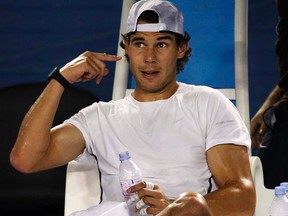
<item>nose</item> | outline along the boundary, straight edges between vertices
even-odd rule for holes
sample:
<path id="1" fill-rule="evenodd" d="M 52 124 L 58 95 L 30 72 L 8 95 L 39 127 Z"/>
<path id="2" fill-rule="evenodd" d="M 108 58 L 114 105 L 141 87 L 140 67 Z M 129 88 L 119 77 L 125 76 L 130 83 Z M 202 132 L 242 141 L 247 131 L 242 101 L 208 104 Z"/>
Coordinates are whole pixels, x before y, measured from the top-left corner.
<path id="1" fill-rule="evenodd" d="M 148 47 L 145 53 L 145 62 L 147 63 L 151 63 L 156 62 L 156 58 L 155 51 L 153 47 Z"/>

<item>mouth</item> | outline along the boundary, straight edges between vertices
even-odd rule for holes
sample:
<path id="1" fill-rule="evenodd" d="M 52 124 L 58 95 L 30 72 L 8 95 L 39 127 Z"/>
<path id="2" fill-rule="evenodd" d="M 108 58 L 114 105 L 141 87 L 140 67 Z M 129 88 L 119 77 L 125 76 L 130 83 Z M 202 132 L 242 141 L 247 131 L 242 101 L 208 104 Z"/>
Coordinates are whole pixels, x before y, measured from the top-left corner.
<path id="1" fill-rule="evenodd" d="M 157 77 L 160 72 L 161 71 L 153 70 L 144 70 L 146 71 L 141 71 L 143 77 L 148 80 L 152 80 Z"/>
<path id="2" fill-rule="evenodd" d="M 140 71 L 145 75 L 151 75 L 159 73 L 159 71 Z"/>

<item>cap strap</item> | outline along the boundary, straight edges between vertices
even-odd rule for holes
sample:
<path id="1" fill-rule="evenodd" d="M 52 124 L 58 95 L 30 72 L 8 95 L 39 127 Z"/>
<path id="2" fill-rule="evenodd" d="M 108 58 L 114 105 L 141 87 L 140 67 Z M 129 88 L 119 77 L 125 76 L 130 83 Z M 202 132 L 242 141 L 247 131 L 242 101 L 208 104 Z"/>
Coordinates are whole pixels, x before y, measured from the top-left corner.
<path id="1" fill-rule="evenodd" d="M 166 30 L 166 24 L 164 23 L 150 23 L 148 24 L 138 24 L 137 27 L 137 31 L 144 32 L 157 32 Z"/>

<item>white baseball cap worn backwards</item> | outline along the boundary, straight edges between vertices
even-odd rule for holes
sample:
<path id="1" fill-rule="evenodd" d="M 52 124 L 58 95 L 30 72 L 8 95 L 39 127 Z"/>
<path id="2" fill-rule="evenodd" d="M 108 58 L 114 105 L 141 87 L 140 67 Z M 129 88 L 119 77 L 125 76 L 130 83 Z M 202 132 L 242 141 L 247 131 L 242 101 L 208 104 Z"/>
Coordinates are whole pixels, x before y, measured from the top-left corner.
<path id="1" fill-rule="evenodd" d="M 140 0 L 131 7 L 127 21 L 127 33 L 130 33 L 138 31 L 145 32 L 155 32 L 168 31 L 184 35 L 183 26 L 183 16 L 181 11 L 174 5 L 170 2 L 165 0 Z M 148 10 L 155 11 L 158 15 L 159 19 L 159 23 L 137 24 L 138 18 L 143 12 Z"/>

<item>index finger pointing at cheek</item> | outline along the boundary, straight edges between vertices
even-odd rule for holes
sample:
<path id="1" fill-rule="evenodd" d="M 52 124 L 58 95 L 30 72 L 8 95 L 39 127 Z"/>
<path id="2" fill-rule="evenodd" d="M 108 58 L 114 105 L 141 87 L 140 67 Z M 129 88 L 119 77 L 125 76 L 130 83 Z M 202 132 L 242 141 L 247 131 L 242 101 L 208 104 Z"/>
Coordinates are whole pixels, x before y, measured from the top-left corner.
<path id="1" fill-rule="evenodd" d="M 97 54 L 97 58 L 100 60 L 105 61 L 118 61 L 122 59 L 122 57 L 120 56 L 112 55 L 104 53 L 95 53 Z"/>

